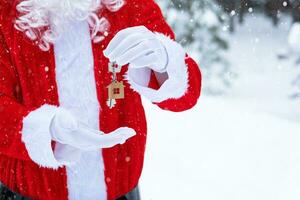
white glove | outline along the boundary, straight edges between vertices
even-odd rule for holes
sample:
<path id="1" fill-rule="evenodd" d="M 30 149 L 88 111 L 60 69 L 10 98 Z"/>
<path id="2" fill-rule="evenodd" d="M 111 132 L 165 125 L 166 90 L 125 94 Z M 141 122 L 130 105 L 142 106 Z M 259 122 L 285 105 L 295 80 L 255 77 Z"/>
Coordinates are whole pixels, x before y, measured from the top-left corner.
<path id="1" fill-rule="evenodd" d="M 109 148 L 114 146 L 118 144 L 122 144 L 128 139 L 135 135 L 137 133 L 133 129 L 129 128 L 120 128 L 114 131 L 109 134 L 105 134 L 100 131 L 91 129 L 84 125 L 79 123 L 67 110 L 60 108 L 54 117 L 51 123 L 50 130 L 53 140 L 62 144 L 66 144 L 81 150 L 86 151 L 95 150 L 103 148 Z"/>
<path id="2" fill-rule="evenodd" d="M 126 28 L 117 33 L 115 37 L 113 38 L 104 52 L 104 55 L 111 61 L 115 62 L 121 66 L 128 64 L 130 64 L 130 67 L 137 68 L 142 68 L 147 67 L 152 69 L 157 72 L 165 72 L 168 61 L 168 55 L 166 49 L 154 33 L 143 26 L 135 26 L 137 27 Z"/>

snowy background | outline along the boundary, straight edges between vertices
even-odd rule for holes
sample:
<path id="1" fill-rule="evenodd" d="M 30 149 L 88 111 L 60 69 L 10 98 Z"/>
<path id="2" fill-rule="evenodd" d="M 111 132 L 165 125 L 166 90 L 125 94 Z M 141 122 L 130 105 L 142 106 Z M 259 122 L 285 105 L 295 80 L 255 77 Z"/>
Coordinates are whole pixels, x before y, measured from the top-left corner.
<path id="1" fill-rule="evenodd" d="M 247 5 L 246 13 L 241 24 L 236 22 L 232 25 L 231 17 L 238 16 L 238 10 L 224 11 L 218 9 L 211 9 L 213 0 L 207 0 L 202 13 L 202 17 L 191 18 L 189 11 L 184 11 L 184 5 L 177 6 L 181 9 L 174 9 L 162 1 L 161 5 L 165 11 L 171 11 L 167 17 L 170 23 L 178 17 L 185 16 L 189 23 L 195 24 L 197 20 L 204 31 L 193 30 L 193 39 L 184 40 L 189 33 L 182 33 L 180 25 L 173 26 L 180 40 L 200 64 L 204 77 L 203 85 L 204 91 L 197 106 L 192 110 L 182 113 L 172 113 L 163 111 L 144 100 L 149 124 L 149 130 L 145 166 L 141 182 L 141 192 L 144 200 L 181 200 L 185 199 L 216 200 L 300 200 L 300 116 L 299 81 L 300 69 L 299 63 L 300 53 L 300 29 L 294 16 L 286 12 L 277 11 L 278 22 L 272 18 L 268 17 L 260 8 Z M 221 39 L 219 43 L 210 39 L 214 33 Z M 282 1 L 280 5 L 287 8 L 292 2 Z M 220 4 L 215 3 L 216 8 L 220 8 Z M 181 26 L 185 25 L 186 21 L 182 20 Z M 212 31 L 211 26 L 217 26 Z M 209 31 L 214 32 L 208 36 Z"/>

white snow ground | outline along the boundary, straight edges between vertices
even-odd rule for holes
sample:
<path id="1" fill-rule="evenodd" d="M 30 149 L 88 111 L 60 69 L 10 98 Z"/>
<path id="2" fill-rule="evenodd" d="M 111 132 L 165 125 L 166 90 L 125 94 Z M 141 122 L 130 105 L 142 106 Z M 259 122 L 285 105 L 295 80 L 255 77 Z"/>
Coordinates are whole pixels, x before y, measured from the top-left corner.
<path id="1" fill-rule="evenodd" d="M 257 18 L 250 17 L 242 27 L 234 35 L 230 36 L 232 48 L 227 56 L 239 76 L 228 95 L 220 97 L 210 97 L 203 95 L 195 109 L 182 113 L 172 113 L 160 110 L 145 100 L 145 104 L 149 125 L 149 132 L 144 172 L 140 183 L 143 200 L 296 200 L 300 200 L 300 103 L 287 98 L 290 91 L 290 82 L 295 75 L 295 69 L 290 61 L 277 61 L 277 54 L 286 48 L 286 39 L 290 22 L 280 25 L 280 29 L 274 29 L 268 21 L 261 17 Z"/>

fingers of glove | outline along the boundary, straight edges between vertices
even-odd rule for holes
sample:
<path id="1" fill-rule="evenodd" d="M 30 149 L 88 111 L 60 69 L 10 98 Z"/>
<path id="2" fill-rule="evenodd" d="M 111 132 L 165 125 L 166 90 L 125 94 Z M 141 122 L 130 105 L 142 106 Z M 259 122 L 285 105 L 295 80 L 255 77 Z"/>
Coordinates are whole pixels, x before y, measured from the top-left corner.
<path id="1" fill-rule="evenodd" d="M 155 52 L 156 56 L 156 63 L 157 64 L 153 65 L 152 69 L 155 71 L 160 72 L 165 72 L 167 70 L 167 66 L 169 62 L 169 57 L 167 52 L 165 48 L 164 47 Z"/>
<path id="2" fill-rule="evenodd" d="M 91 129 L 88 129 L 84 126 L 83 128 L 82 124 L 78 124 L 78 128 L 75 130 L 70 130 L 59 127 L 53 126 L 51 126 L 51 130 L 52 138 L 53 140 L 62 144 L 67 144 L 80 149 L 84 150 L 95 149 L 99 149 L 99 145 L 94 140 L 98 138 L 98 135 L 103 134 L 105 133 L 95 130 Z"/>
<path id="3" fill-rule="evenodd" d="M 113 39 L 112 39 L 104 52 L 105 57 L 106 56 L 110 54 L 118 45 L 124 38 L 131 34 L 136 33 L 141 33 L 141 34 L 145 33 L 149 31 L 146 27 L 142 26 L 135 26 L 137 27 L 132 27 L 124 29 L 118 32 Z"/>
<path id="4" fill-rule="evenodd" d="M 121 128 L 120 128 L 108 134 L 102 135 L 101 141 L 102 145 L 102 148 L 108 148 L 112 147 L 116 145 L 125 143 L 128 139 L 136 135 L 136 133 L 133 129 L 125 127 Z"/>
<path id="5" fill-rule="evenodd" d="M 103 132 L 95 130 L 89 129 L 79 128 L 76 132 L 73 137 L 70 145 L 74 146 L 81 149 L 90 150 L 103 148 L 107 148 L 120 144 L 124 143 L 127 139 L 135 135 L 136 134 L 134 130 L 129 128 L 124 128 L 118 129 L 115 131 L 109 134 L 104 134 Z"/>
<path id="6" fill-rule="evenodd" d="M 130 62 L 130 66 L 128 67 L 135 68 L 142 68 L 147 67 L 152 68 L 152 67 L 157 65 L 157 61 L 156 63 L 157 57 L 155 53 L 150 53 L 150 54 L 142 56 L 139 57 L 131 61 Z"/>
<path id="7" fill-rule="evenodd" d="M 135 47 L 128 50 L 128 51 L 121 55 L 117 57 L 115 61 L 121 66 L 130 63 L 134 60 L 138 59 L 141 61 L 150 54 L 151 59 L 153 59 L 153 62 L 149 63 L 144 63 L 143 66 L 149 66 L 149 64 L 153 64 L 157 63 L 159 66 L 163 68 L 167 62 L 166 50 L 165 49 L 161 42 L 159 41 L 155 38 L 151 38 L 140 43 L 136 46 Z M 149 61 L 146 59 L 145 62 Z M 138 58 L 143 57 L 140 59 Z M 153 54 L 155 55 L 151 55 L 152 54 Z"/>
<path id="8" fill-rule="evenodd" d="M 136 46 L 128 50 L 128 51 L 121 55 L 117 57 L 115 61 L 116 61 L 117 64 L 122 66 L 131 62 L 131 61 L 143 56 L 153 53 L 156 49 L 155 49 L 156 47 L 152 45 L 151 41 L 147 40 L 147 41 L 142 42 Z"/>
<path id="9" fill-rule="evenodd" d="M 115 61 L 117 57 L 124 54 L 127 51 L 133 48 L 143 42 L 146 41 L 153 39 L 154 37 L 152 33 L 147 32 L 145 33 L 134 33 L 130 35 L 129 35 L 125 38 L 117 45 L 115 49 L 111 50 L 113 51 L 108 55 L 107 56 L 110 60 Z"/>
<path id="10" fill-rule="evenodd" d="M 72 135 L 72 142 L 74 142 L 73 146 L 74 145 L 76 145 L 76 144 L 84 146 L 94 146 L 92 145 L 98 146 L 99 142 L 100 139 L 103 134 L 104 136 L 104 133 L 100 131 L 84 127 L 83 127 L 80 125 L 77 131 L 74 131 Z"/>

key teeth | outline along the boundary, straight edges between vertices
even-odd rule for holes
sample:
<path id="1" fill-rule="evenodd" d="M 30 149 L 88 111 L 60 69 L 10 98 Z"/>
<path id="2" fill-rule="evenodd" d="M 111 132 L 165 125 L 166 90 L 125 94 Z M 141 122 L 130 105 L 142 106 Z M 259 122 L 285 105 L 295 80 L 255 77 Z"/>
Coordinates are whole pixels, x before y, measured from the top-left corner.
<path id="1" fill-rule="evenodd" d="M 110 109 L 114 108 L 116 104 L 116 100 L 115 99 L 109 100 L 111 99 L 107 100 L 107 105 Z"/>

